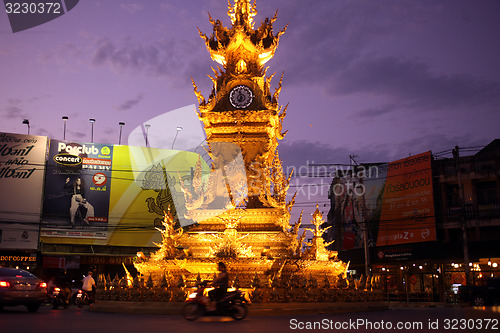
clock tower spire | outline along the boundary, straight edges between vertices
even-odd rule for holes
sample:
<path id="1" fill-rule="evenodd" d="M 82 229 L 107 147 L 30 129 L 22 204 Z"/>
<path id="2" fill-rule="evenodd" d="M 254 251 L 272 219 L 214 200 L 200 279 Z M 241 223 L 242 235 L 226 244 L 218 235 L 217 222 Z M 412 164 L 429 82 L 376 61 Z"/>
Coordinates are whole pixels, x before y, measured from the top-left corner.
<path id="1" fill-rule="evenodd" d="M 266 18 L 256 30 L 252 19 L 257 14 L 255 1 L 245 0 L 235 0 L 234 5 L 229 2 L 228 14 L 231 19 L 232 27 L 224 27 L 220 20 L 214 20 L 209 14 L 209 19 L 213 27 L 213 32 L 209 37 L 200 31 L 200 36 L 204 41 L 212 59 L 223 67 L 212 68 L 214 75 L 210 77 L 213 83 L 212 93 L 206 100 L 193 81 L 194 88 L 199 104 L 199 118 L 204 124 L 210 153 L 216 167 L 223 165 L 235 156 L 228 156 L 227 152 L 220 151 L 221 143 L 232 143 L 238 146 L 241 151 L 245 166 L 248 195 L 245 208 L 277 208 L 290 212 L 292 203 L 285 202 L 289 179 L 285 178 L 277 151 L 278 141 L 282 139 L 286 133 L 282 131 L 282 123 L 286 113 L 286 107 L 279 106 L 278 99 L 281 88 L 282 76 L 273 94 L 270 90 L 271 82 L 274 75 L 266 76 L 267 68 L 263 67 L 274 55 L 281 37 L 285 32 L 286 26 L 276 34 L 273 30 L 273 24 L 276 20 L 278 12 L 270 19 Z"/>

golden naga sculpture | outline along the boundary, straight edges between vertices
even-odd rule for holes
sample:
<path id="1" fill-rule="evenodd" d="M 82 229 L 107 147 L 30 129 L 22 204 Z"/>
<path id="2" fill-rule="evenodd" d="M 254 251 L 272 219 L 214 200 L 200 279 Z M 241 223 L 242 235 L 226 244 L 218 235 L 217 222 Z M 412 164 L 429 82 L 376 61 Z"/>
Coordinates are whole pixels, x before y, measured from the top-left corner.
<path id="1" fill-rule="evenodd" d="M 168 259 L 172 259 L 179 255 L 179 249 L 180 245 L 179 241 L 183 234 L 183 229 L 181 228 L 175 229 L 174 215 L 170 211 L 170 206 L 167 212 L 164 212 L 164 218 L 162 222 L 164 229 L 156 228 L 161 233 L 162 239 L 162 243 L 158 244 L 154 244 L 161 248 L 155 253 L 150 257 L 156 261 Z"/>
<path id="2" fill-rule="evenodd" d="M 315 228 L 315 229 L 306 228 L 306 230 L 310 231 L 314 234 L 312 241 L 305 244 L 310 247 L 306 251 L 303 256 L 305 258 L 312 258 L 321 261 L 326 261 L 332 259 L 336 259 L 337 255 L 337 252 L 325 249 L 335 241 L 325 243 L 322 236 L 331 226 L 321 229 L 321 225 L 325 222 L 319 209 L 318 205 L 316 205 L 316 209 L 312 216 L 313 218 L 311 221 Z"/>

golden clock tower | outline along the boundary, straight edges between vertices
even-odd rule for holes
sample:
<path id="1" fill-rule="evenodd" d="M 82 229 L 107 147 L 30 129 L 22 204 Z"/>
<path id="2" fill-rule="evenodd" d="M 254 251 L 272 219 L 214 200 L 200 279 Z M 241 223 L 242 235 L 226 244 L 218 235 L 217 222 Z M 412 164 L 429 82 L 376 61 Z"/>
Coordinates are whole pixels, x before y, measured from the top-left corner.
<path id="1" fill-rule="evenodd" d="M 213 60 L 219 63 L 212 76 L 213 88 L 207 99 L 203 96 L 193 80 L 194 91 L 199 101 L 199 118 L 204 124 L 208 149 L 212 162 L 212 169 L 209 175 L 203 173 L 200 160 L 196 165 L 191 186 L 181 186 L 186 200 L 186 217 L 197 223 L 184 230 L 174 230 L 172 213 L 165 214 L 162 248 L 146 262 L 136 264 L 136 268 L 143 274 L 157 277 L 166 272 L 170 275 L 191 277 L 214 274 L 217 260 L 224 260 L 229 266 L 229 270 L 250 285 L 251 279 L 257 276 L 268 278 L 282 274 L 317 275 L 327 274 L 336 276 L 345 273 L 347 266 L 337 259 L 337 253 L 326 250 L 321 238 L 322 216 L 317 209 L 313 223 L 318 227 L 314 230 L 308 229 L 314 233 L 314 244 L 307 243 L 310 249 L 302 254 L 302 249 L 305 233 L 298 237 L 299 228 L 302 218 L 292 227 L 289 222 L 295 196 L 287 203 L 286 197 L 290 179 L 283 174 L 282 163 L 278 155 L 278 142 L 285 136 L 282 127 L 287 108 L 278 105 L 278 100 L 282 81 L 282 77 L 275 90 L 271 92 L 271 81 L 274 74 L 267 76 L 265 65 L 274 55 L 280 39 L 287 27 L 274 34 L 273 27 L 277 14 L 273 18 L 264 20 L 256 30 L 252 21 L 256 14 L 256 5 L 248 0 L 235 0 L 233 5 L 229 3 L 228 14 L 231 19 L 232 27 L 224 27 L 222 23 L 209 17 L 214 30 L 210 36 L 200 33 Z M 289 259 L 295 260 L 293 265 L 287 265 Z"/>

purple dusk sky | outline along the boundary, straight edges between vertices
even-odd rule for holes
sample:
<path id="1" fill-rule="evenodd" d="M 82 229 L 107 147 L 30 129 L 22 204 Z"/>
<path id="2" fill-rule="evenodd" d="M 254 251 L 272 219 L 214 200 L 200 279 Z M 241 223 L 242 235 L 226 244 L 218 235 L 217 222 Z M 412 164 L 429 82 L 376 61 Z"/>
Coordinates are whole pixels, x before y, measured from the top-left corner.
<path id="1" fill-rule="evenodd" d="M 277 72 L 273 82 L 275 86 L 282 71 L 284 75 L 280 104 L 289 104 L 284 126 L 289 132 L 280 145 L 280 156 L 286 164 L 298 167 L 307 163 L 349 163 L 349 154 L 356 154 L 359 162 L 391 161 L 429 150 L 438 152 L 458 146 L 483 146 L 499 136 L 500 112 L 500 0 L 463 1 L 459 0 L 323 0 L 311 1 L 289 0 L 259 0 L 257 4 L 256 26 L 278 9 L 278 19 L 274 25 L 275 32 L 289 24 L 274 58 L 269 63 L 269 73 Z M 119 122 L 125 122 L 122 144 L 134 129 L 166 112 L 197 103 L 189 77 L 193 78 L 205 97 L 211 92 L 211 82 L 206 76 L 216 64 L 211 60 L 197 29 L 207 34 L 212 32 L 207 13 L 230 26 L 226 0 L 117 1 L 113 0 L 82 0 L 76 7 L 58 19 L 25 31 L 12 34 L 6 12 L 0 13 L 0 102 L 1 132 L 27 133 L 22 119 L 29 118 L 32 134 L 62 140 L 63 128 L 62 116 L 68 115 L 66 139 L 77 141 L 90 141 L 90 118 L 95 118 L 93 142 L 118 144 Z M 174 136 L 176 123 L 172 129 L 163 130 Z M 183 140 L 181 131 L 177 140 Z M 150 122 L 152 131 L 156 123 Z"/>

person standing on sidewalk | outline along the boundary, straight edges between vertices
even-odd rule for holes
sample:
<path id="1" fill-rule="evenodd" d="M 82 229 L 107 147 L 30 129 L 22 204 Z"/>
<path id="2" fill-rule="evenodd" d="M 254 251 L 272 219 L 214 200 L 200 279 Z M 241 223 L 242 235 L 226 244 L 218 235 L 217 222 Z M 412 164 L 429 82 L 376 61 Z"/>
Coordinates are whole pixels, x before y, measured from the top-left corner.
<path id="1" fill-rule="evenodd" d="M 96 286 L 95 281 L 92 276 L 94 272 L 90 271 L 89 270 L 88 275 L 81 281 L 83 282 L 82 289 L 85 292 L 89 295 L 90 303 L 94 303 L 95 301 L 95 290 Z"/>

